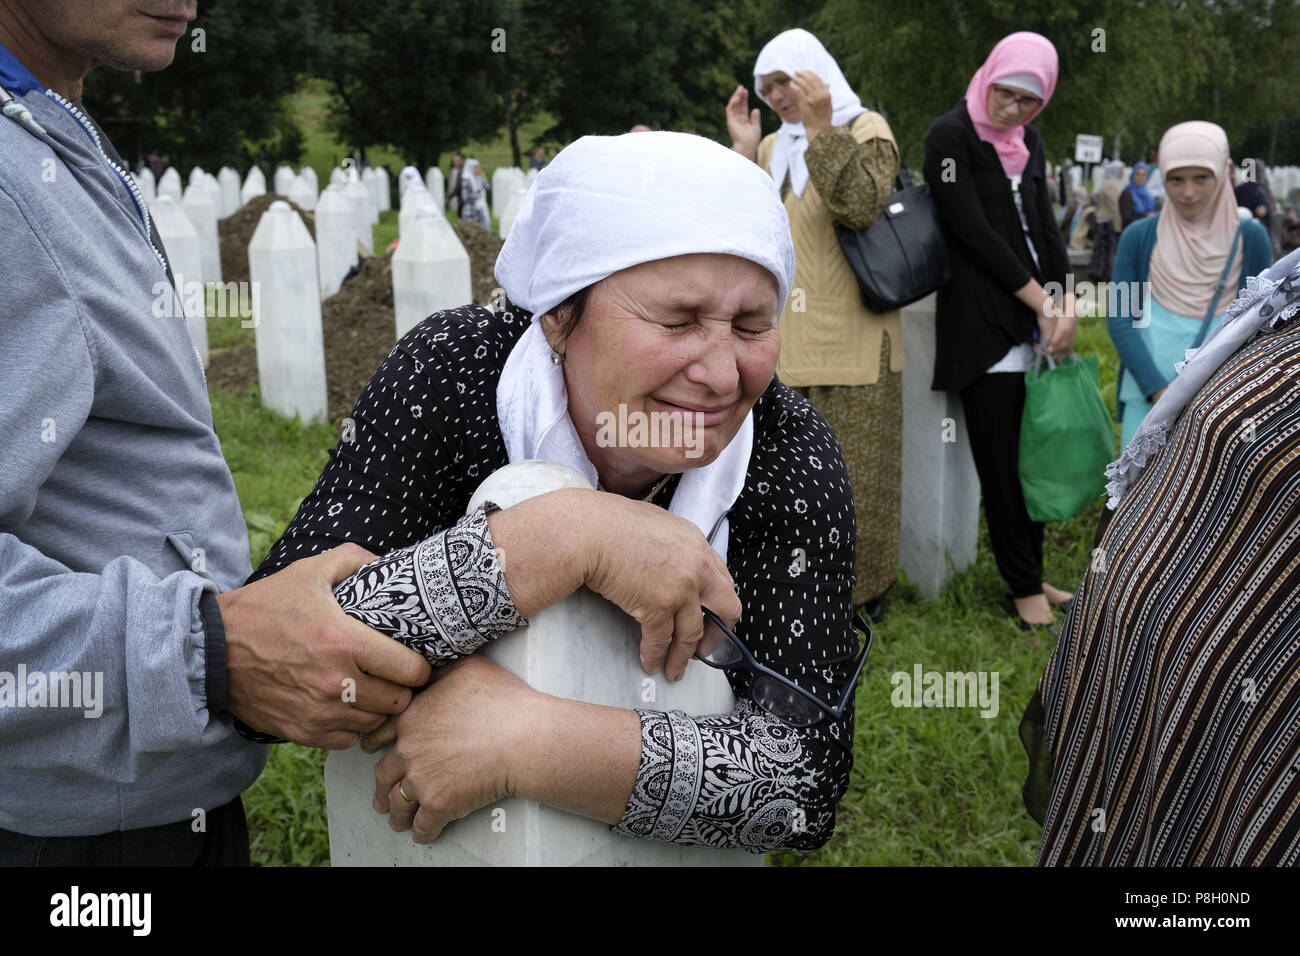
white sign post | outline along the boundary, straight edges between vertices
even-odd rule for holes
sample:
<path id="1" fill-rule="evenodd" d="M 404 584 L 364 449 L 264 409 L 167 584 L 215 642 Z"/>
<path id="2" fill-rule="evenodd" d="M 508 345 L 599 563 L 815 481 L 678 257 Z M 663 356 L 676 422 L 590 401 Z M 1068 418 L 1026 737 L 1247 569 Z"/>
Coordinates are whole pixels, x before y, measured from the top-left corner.
<path id="1" fill-rule="evenodd" d="M 1102 161 L 1103 137 L 1099 135 L 1085 134 L 1076 134 L 1075 161 L 1084 164 L 1084 183 L 1089 181 L 1089 167 Z"/>
<path id="2" fill-rule="evenodd" d="M 1096 164 L 1102 160 L 1103 136 L 1079 133 L 1076 137 L 1075 158 L 1076 162 Z"/>

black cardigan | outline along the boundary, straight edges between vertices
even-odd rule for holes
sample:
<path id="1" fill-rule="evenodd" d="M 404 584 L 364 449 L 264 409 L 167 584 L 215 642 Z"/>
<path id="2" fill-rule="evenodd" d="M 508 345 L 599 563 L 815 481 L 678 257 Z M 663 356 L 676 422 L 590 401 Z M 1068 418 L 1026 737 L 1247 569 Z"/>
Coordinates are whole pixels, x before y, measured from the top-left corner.
<path id="1" fill-rule="evenodd" d="M 1038 324 L 1035 312 L 1015 298 L 1014 292 L 1031 280 L 1065 282 L 1069 258 L 1054 218 L 1045 177 L 1045 154 L 1040 136 L 1031 125 L 1024 128 L 1029 156 L 1020 187 L 1026 219 L 1041 265 L 1037 268 L 1026 243 L 1011 188 L 994 147 L 978 138 L 963 99 L 952 110 L 934 121 L 925 140 L 924 173 L 947 241 L 951 264 L 951 280 L 939 290 L 936 310 L 937 340 L 933 390 L 959 390 L 973 383 L 1015 344 L 1031 341 Z"/>

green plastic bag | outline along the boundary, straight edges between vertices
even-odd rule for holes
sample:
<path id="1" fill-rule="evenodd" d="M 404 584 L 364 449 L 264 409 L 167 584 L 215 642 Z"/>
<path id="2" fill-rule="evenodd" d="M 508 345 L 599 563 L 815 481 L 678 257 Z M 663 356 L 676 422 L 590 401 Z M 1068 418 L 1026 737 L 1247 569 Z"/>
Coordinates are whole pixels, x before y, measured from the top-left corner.
<path id="1" fill-rule="evenodd" d="M 1115 439 L 1112 424 L 1100 393 L 1098 364 L 1096 356 L 1072 356 L 1058 365 L 1047 357 L 1048 369 L 1042 369 L 1042 359 L 1025 373 L 1026 397 L 1021 426 L 1019 452 L 1019 474 L 1029 518 L 1035 522 L 1064 521 L 1076 515 L 1101 495 L 1106 485 L 1105 468 L 1115 457 Z"/>

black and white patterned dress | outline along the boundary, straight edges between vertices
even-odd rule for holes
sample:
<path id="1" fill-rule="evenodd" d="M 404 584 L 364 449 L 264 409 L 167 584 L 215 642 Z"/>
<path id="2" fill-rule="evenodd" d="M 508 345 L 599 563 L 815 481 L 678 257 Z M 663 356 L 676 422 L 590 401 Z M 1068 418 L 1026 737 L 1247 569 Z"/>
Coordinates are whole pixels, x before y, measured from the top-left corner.
<path id="1" fill-rule="evenodd" d="M 406 335 L 377 369 L 352 411 L 352 441 L 341 441 L 289 526 L 250 580 L 269 575 L 295 561 L 351 541 L 384 556 L 335 591 L 347 612 L 415 647 L 436 663 L 455 659 L 525 622 L 514 609 L 493 552 L 483 507 L 466 516 L 466 505 L 482 479 L 509 462 L 496 415 L 496 389 L 505 360 L 530 321 L 529 314 L 503 301 L 497 312 L 473 305 L 434 314 Z M 816 408 L 775 379 L 754 405 L 754 446 L 745 484 L 729 515 L 728 565 L 744 608 L 736 632 L 760 660 L 826 701 L 844 684 L 857 644 L 850 616 L 856 522 L 841 449 Z M 733 713 L 702 717 L 640 709 L 643 744 L 637 782 L 616 832 L 684 844 L 769 850 L 811 850 L 825 843 L 833 832 L 836 804 L 847 788 L 852 763 L 853 713 L 810 729 L 794 729 L 760 710 L 749 697 L 747 673 L 727 671 L 737 702 Z M 666 507 L 676 481 L 670 481 L 653 502 Z"/>

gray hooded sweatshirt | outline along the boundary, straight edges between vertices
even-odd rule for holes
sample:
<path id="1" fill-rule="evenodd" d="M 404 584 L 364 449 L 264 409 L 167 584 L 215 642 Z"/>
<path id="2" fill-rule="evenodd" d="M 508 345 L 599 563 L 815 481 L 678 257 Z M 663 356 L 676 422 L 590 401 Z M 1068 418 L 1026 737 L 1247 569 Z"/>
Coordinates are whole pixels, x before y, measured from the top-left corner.
<path id="1" fill-rule="evenodd" d="M 237 735 L 225 706 L 225 644 L 214 594 L 239 587 L 251 571 L 247 535 L 234 485 L 213 428 L 204 374 L 172 288 L 165 255 L 138 192 L 106 138 L 79 108 L 43 87 L 0 46 L 0 83 L 45 131 L 0 115 L 0 532 L 0 827 L 36 836 L 89 835 L 185 820 L 231 801 L 254 781 L 266 761 L 266 749 Z"/>

